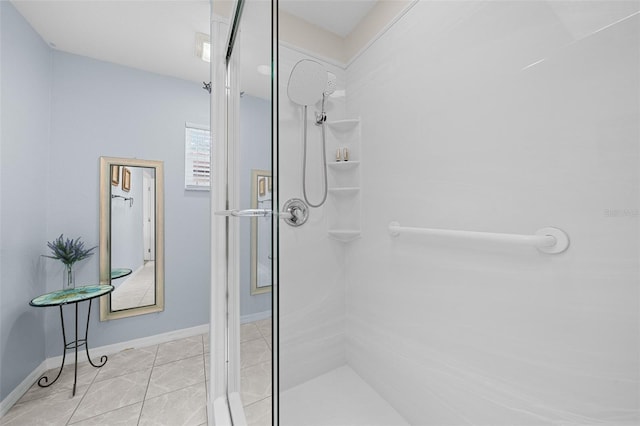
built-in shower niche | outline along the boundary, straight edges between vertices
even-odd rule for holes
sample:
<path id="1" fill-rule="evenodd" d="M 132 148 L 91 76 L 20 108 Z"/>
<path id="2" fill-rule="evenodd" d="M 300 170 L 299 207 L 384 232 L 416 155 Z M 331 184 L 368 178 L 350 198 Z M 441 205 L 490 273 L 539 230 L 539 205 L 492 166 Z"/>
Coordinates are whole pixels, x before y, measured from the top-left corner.
<path id="1" fill-rule="evenodd" d="M 328 197 L 327 220 L 329 237 L 344 242 L 350 242 L 360 237 L 361 194 L 360 175 L 360 161 L 361 143 L 360 120 L 356 118 L 327 122 L 328 132 L 327 131 L 328 171 Z M 348 160 L 345 160 L 345 148 L 348 153 Z"/>

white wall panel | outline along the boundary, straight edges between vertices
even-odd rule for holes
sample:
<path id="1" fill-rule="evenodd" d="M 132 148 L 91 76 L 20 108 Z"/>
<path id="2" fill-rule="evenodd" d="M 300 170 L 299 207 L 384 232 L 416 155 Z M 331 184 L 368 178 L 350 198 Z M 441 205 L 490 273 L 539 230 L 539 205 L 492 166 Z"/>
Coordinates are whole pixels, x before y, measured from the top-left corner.
<path id="1" fill-rule="evenodd" d="M 348 112 L 362 117 L 362 164 L 363 236 L 346 252 L 346 286 L 347 362 L 414 425 L 445 425 L 638 424 L 639 395 L 639 201 L 638 148 L 640 22 L 637 2 L 423 2 L 419 3 L 347 69 Z M 568 232 L 572 244 L 567 252 L 553 257 L 528 248 L 483 244 L 465 244 L 416 236 L 389 237 L 385 227 L 392 220 L 411 226 L 528 234 L 543 226 L 556 226 Z"/>
<path id="2" fill-rule="evenodd" d="M 345 288 L 344 283 L 344 248 L 341 243 L 328 239 L 325 206 L 310 209 L 309 221 L 301 227 L 293 228 L 281 221 L 279 238 L 280 254 L 279 262 L 280 388 L 285 390 L 339 366 L 345 364 L 344 345 Z M 303 147 L 302 108 L 290 101 L 287 95 L 287 83 L 293 66 L 300 60 L 311 58 L 293 50 L 280 45 L 279 80 L 280 109 L 279 114 L 280 131 L 279 146 L 279 198 L 282 203 L 291 198 L 302 198 L 302 173 Z M 309 145 L 308 194 L 312 202 L 317 203 L 322 197 L 320 165 L 321 130 L 314 125 L 314 113 L 320 106 L 311 106 L 308 112 L 308 141 Z M 331 120 L 344 113 L 344 98 L 332 99 L 327 106 L 327 113 Z M 338 88 L 345 88 L 344 70 L 325 63 L 327 69 L 338 76 Z M 282 399 L 281 410 L 286 411 L 287 401 Z"/>

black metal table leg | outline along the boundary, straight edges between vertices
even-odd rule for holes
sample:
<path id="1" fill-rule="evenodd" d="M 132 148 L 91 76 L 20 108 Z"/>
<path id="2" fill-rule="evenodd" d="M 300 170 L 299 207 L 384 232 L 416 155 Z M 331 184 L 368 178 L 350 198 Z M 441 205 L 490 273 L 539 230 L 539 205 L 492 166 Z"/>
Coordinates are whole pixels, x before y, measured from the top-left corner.
<path id="1" fill-rule="evenodd" d="M 40 387 L 46 387 L 50 386 L 57 381 L 61 374 L 63 369 L 65 360 L 67 344 L 64 324 L 64 320 L 62 308 L 62 305 L 59 306 L 60 311 L 61 325 L 62 329 L 63 341 L 63 356 L 61 365 L 57 375 L 54 380 L 49 383 L 49 379 L 46 375 L 42 376 L 37 382 Z"/>
<path id="2" fill-rule="evenodd" d="M 91 309 L 91 304 L 92 300 L 89 300 L 89 304 L 87 317 L 87 321 L 85 333 L 85 339 L 84 339 L 87 358 L 92 366 L 97 368 L 101 367 L 106 363 L 108 359 L 106 355 L 101 356 L 100 360 L 100 364 L 94 364 L 89 354 L 88 345 L 88 337 L 89 321 Z"/>
<path id="3" fill-rule="evenodd" d="M 99 368 L 105 365 L 108 359 L 106 355 L 101 356 L 99 363 L 94 363 L 90 356 L 88 346 L 88 332 L 90 320 L 91 305 L 92 299 L 89 299 L 89 304 L 84 339 L 78 339 L 78 303 L 75 303 L 75 340 L 67 343 L 64 323 L 64 319 L 62 305 L 59 305 L 63 339 L 63 356 L 60 368 L 54 380 L 50 382 L 48 376 L 42 376 L 38 381 L 38 385 L 41 387 L 46 387 L 50 386 L 57 381 L 61 374 L 64 367 L 66 356 L 66 351 L 69 349 L 74 349 L 75 353 L 74 366 L 74 378 L 72 395 L 75 396 L 77 385 L 78 353 L 78 348 L 84 345 L 88 361 L 94 367 Z"/>
<path id="4" fill-rule="evenodd" d="M 74 346 L 75 350 L 74 373 L 74 382 L 73 387 L 72 396 L 75 396 L 76 391 L 77 375 L 78 351 L 78 345 L 79 347 L 78 340 L 78 303 L 75 303 L 75 337 Z"/>

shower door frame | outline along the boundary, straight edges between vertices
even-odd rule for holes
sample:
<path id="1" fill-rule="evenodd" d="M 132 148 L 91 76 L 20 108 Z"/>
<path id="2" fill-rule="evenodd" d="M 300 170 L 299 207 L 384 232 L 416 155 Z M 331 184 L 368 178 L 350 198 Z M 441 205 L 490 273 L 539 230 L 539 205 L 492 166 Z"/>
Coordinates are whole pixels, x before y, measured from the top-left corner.
<path id="1" fill-rule="evenodd" d="M 239 323 L 232 320 L 239 316 L 239 298 L 237 287 L 229 283 L 237 283 L 238 259 L 238 221 L 216 214 L 238 204 L 237 153 L 235 140 L 237 136 L 238 102 L 234 100 L 232 94 L 237 92 L 239 98 L 237 79 L 231 77 L 237 65 L 230 58 L 238 23 L 235 18 L 241 15 L 242 0 L 235 2 L 231 24 L 213 15 L 213 0 L 211 4 L 211 72 L 212 92 L 210 110 L 212 127 L 211 162 L 215 171 L 211 181 L 211 261 L 210 342 L 210 370 L 208 412 L 208 425 L 246 425 L 237 414 L 235 423 L 233 415 L 239 401 L 239 376 L 232 367 L 240 365 L 239 349 L 240 345 Z"/>
<path id="2" fill-rule="evenodd" d="M 240 364 L 239 223 L 238 218 L 214 215 L 215 211 L 228 210 L 238 206 L 240 201 L 238 144 L 239 138 L 239 102 L 240 98 L 238 45 L 235 41 L 240 24 L 245 0 L 235 0 L 230 24 L 224 23 L 213 15 L 213 0 L 211 0 L 211 23 L 212 45 L 211 79 L 213 87 L 211 99 L 211 121 L 217 143 L 212 143 L 211 153 L 216 172 L 211 184 L 211 256 L 210 369 L 208 412 L 208 425 L 246 426 L 246 420 L 240 394 Z M 274 220 L 272 220 L 272 338 L 272 425 L 278 425 L 278 382 L 277 378 L 278 354 L 278 302 L 278 207 L 278 108 L 277 52 L 278 0 L 271 0 L 272 76 L 271 84 L 272 162 L 273 202 Z"/>
<path id="3" fill-rule="evenodd" d="M 226 397 L 228 402 L 232 426 L 242 426 L 247 425 L 240 395 L 240 322 L 239 262 L 240 252 L 239 229 L 240 221 L 245 219 L 225 216 L 227 235 L 226 255 L 227 261 L 226 293 L 227 313 L 226 324 L 227 342 L 227 363 L 226 367 L 227 381 Z M 241 49 L 240 44 L 236 42 L 240 26 L 245 0 L 235 0 L 227 39 L 225 57 L 225 80 L 226 132 L 225 146 L 226 158 L 226 201 L 225 210 L 238 208 L 240 204 L 239 167 L 239 120 L 240 95 L 239 74 Z"/>
<path id="4" fill-rule="evenodd" d="M 228 22 L 219 19 L 214 13 L 213 0 L 210 0 L 211 20 L 210 35 L 211 47 L 211 79 L 212 89 L 210 98 L 211 144 L 211 163 L 215 171 L 215 177 L 212 173 L 210 185 L 211 256 L 210 321 L 210 346 L 209 387 L 207 406 L 208 426 L 233 425 L 227 396 L 229 384 L 227 368 L 229 358 L 228 347 L 228 322 L 226 279 L 227 281 L 227 218 L 215 216 L 214 212 L 226 209 L 227 203 L 227 161 L 226 88 L 226 61 L 220 59 L 225 57 L 229 26 Z"/>
<path id="5" fill-rule="evenodd" d="M 278 426 L 279 422 L 279 303 L 279 227 L 280 223 L 279 216 L 280 211 L 279 192 L 279 53 L 278 0 L 271 0 L 271 16 L 272 20 L 271 33 L 272 65 L 271 93 L 272 105 L 271 109 L 272 121 L 272 160 L 273 198 L 272 207 L 276 213 L 272 222 L 272 254 L 273 258 L 272 267 L 272 384 L 272 426 Z"/>

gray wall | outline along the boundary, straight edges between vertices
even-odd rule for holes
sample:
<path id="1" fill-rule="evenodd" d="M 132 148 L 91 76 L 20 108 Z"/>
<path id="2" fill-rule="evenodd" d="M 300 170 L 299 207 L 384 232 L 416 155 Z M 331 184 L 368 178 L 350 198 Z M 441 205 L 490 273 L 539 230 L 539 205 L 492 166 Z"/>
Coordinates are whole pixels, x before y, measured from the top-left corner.
<path id="1" fill-rule="evenodd" d="M 1 122 L 0 169 L 0 399 L 4 399 L 21 381 L 43 361 L 45 352 L 43 320 L 44 310 L 32 308 L 28 304 L 29 300 L 44 292 L 44 260 L 40 255 L 44 253 L 46 238 L 46 204 L 50 118 L 51 73 L 52 55 L 50 49 L 22 18 L 9 2 L 3 1 L 0 5 Z"/>
<path id="2" fill-rule="evenodd" d="M 44 291 L 44 260 L 41 256 L 46 238 L 46 203 L 48 160 L 48 142 L 51 111 L 50 105 L 52 56 L 49 48 L 8 2 L 0 2 L 1 26 L 1 72 L 2 78 L 0 168 L 0 273 L 0 399 L 4 399 L 44 358 L 44 330 L 42 324 L 43 311 L 28 306 L 28 301 Z"/>
<path id="3" fill-rule="evenodd" d="M 240 173 L 241 209 L 251 208 L 251 169 L 271 170 L 271 110 L 270 101 L 246 95 L 241 98 L 240 107 Z M 245 317 L 256 313 L 267 312 L 271 310 L 271 293 L 267 293 L 251 296 L 250 291 L 251 270 L 250 265 L 251 254 L 250 249 L 250 220 L 241 220 L 240 227 L 241 252 L 240 257 L 240 285 L 241 289 L 240 310 L 241 316 Z"/>
<path id="4" fill-rule="evenodd" d="M 57 310 L 29 308 L 28 301 L 39 294 L 62 288 L 62 263 L 40 256 L 49 252 L 45 244 L 62 233 L 69 237 L 82 237 L 88 246 L 98 245 L 98 198 L 99 156 L 111 156 L 161 160 L 165 162 L 165 312 L 100 323 L 96 304 L 91 313 L 90 345 L 95 347 L 204 324 L 209 321 L 209 193 L 184 191 L 184 122 L 209 123 L 209 98 L 199 84 L 132 69 L 50 49 L 9 2 L 0 2 L 1 20 L 2 123 L 1 168 L 0 335 L 0 399 L 4 398 L 46 358 L 61 354 L 61 336 Z M 76 285 L 96 283 L 98 279 L 98 254 L 76 264 Z"/>
<path id="5" fill-rule="evenodd" d="M 209 111 L 207 92 L 195 83 L 136 70 L 67 53 L 55 52 L 53 67 L 54 90 L 52 100 L 51 161 L 52 166 L 48 178 L 52 189 L 48 195 L 47 212 L 49 233 L 54 236 L 62 232 L 81 236 L 90 244 L 97 244 L 99 236 L 98 221 L 98 158 L 103 155 L 165 161 L 165 312 L 99 323 L 97 309 L 92 312 L 91 346 L 99 346 L 209 323 L 209 192 L 184 191 L 184 122 L 208 123 Z M 54 310 L 50 310 L 45 325 L 46 334 L 53 336 L 47 340 L 47 356 L 60 355 L 60 345 L 57 337 L 58 325 Z M 98 276 L 98 255 L 79 264 L 76 279 L 77 284 L 97 282 Z M 60 279 L 48 273 L 47 290 L 58 289 Z"/>

